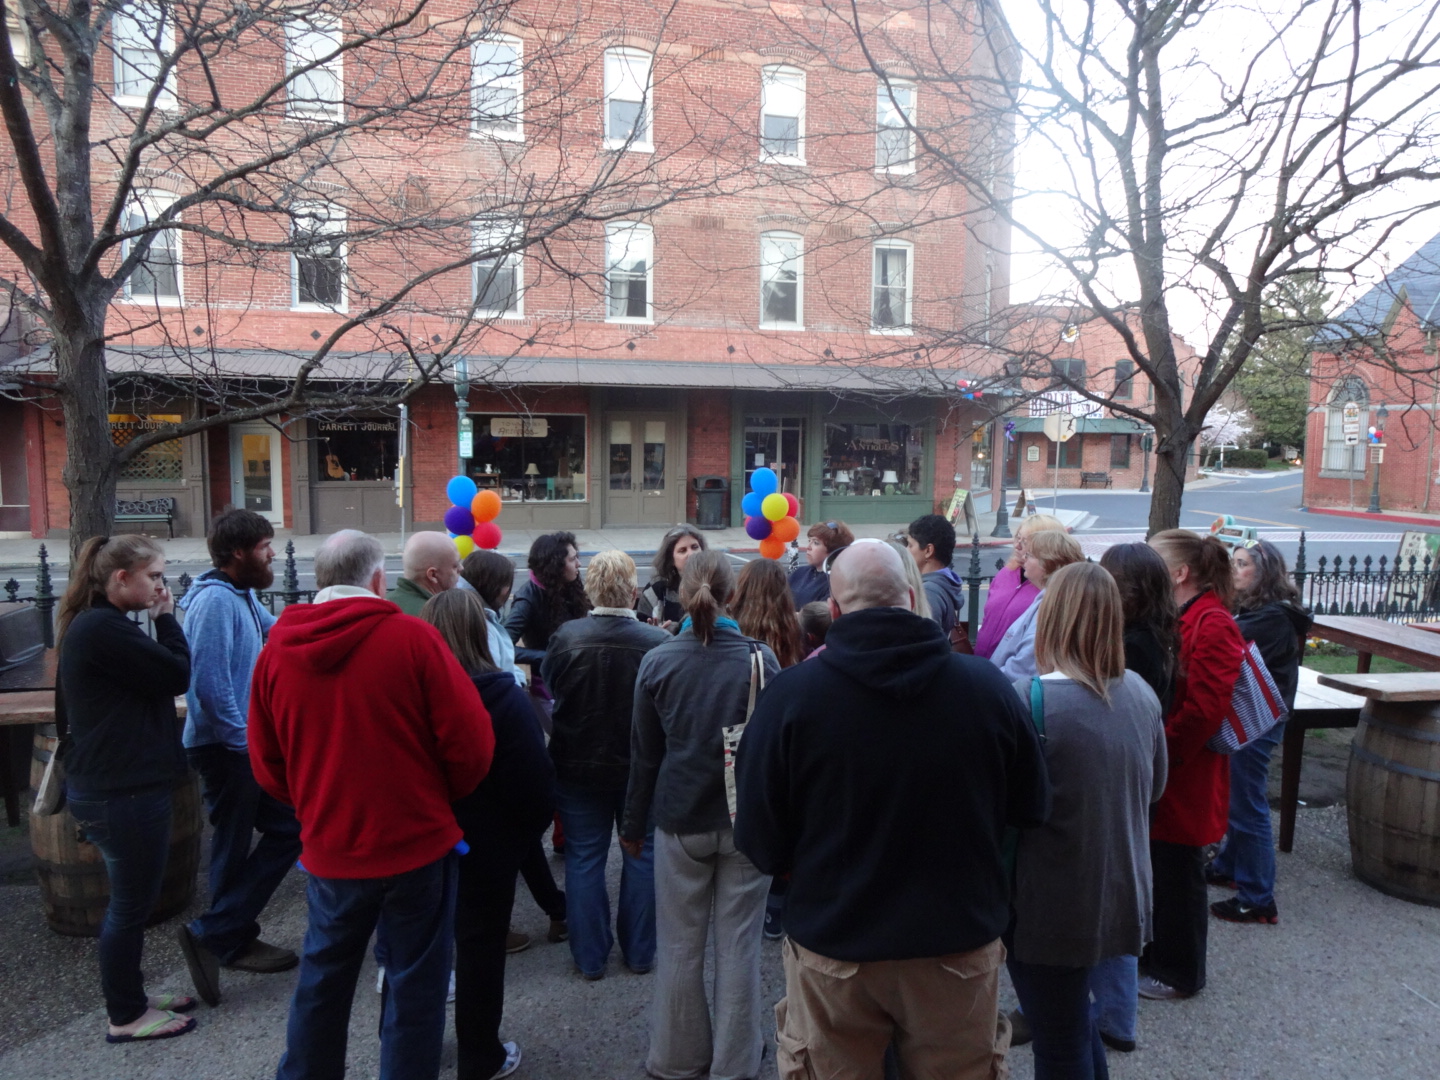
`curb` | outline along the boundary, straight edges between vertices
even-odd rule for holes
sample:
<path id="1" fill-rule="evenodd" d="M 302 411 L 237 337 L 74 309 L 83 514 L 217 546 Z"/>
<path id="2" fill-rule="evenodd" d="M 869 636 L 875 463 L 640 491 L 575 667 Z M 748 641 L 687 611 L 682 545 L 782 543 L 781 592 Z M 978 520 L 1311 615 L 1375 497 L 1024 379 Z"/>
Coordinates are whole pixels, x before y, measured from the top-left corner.
<path id="1" fill-rule="evenodd" d="M 1300 507 L 1301 512 L 1356 519 L 1418 525 L 1440 531 L 1440 518 L 1424 518 L 1392 514 L 1314 507 Z"/>

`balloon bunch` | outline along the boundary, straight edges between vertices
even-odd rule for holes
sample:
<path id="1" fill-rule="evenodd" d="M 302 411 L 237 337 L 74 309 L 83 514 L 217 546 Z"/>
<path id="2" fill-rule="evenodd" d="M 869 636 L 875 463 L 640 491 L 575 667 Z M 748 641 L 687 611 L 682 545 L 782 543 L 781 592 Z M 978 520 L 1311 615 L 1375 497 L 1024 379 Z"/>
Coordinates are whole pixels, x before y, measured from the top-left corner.
<path id="1" fill-rule="evenodd" d="M 452 505 L 444 514 L 444 524 L 462 560 L 477 548 L 492 549 L 499 547 L 503 533 L 493 520 L 501 513 L 502 501 L 497 491 L 490 489 L 480 490 L 471 478 L 458 474 L 447 483 L 446 494 Z"/>
<path id="2" fill-rule="evenodd" d="M 741 505 L 745 518 L 744 528 L 749 537 L 759 541 L 759 552 L 764 557 L 777 560 L 784 555 L 786 544 L 798 538 L 800 527 L 797 517 L 800 508 L 798 500 L 793 494 L 778 492 L 779 481 L 774 471 L 767 467 L 754 470 L 750 481 L 751 491 L 744 496 Z"/>

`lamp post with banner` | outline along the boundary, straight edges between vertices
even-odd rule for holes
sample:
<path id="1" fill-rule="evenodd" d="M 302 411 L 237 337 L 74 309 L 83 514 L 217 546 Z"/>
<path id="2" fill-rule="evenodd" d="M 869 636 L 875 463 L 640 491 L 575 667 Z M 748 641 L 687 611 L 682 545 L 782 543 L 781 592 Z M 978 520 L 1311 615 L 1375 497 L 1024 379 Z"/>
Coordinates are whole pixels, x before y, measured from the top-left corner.
<path id="1" fill-rule="evenodd" d="M 1372 485 L 1368 513 L 1380 514 L 1380 467 L 1383 463 L 1385 446 L 1383 427 L 1389 416 L 1388 409 L 1381 403 L 1376 413 L 1377 426 L 1371 429 L 1370 458 L 1373 469 Z"/>

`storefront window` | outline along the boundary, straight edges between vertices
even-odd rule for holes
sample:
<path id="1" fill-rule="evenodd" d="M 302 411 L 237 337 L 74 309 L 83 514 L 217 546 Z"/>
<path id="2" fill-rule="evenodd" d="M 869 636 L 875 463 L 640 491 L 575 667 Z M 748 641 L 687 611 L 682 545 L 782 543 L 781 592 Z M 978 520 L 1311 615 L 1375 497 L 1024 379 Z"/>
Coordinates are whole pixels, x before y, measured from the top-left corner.
<path id="1" fill-rule="evenodd" d="M 923 494 L 924 431 L 919 426 L 893 423 L 869 424 L 847 424 L 827 423 L 825 427 L 825 455 L 823 463 L 823 493 L 827 495 L 882 496 Z"/>
<path id="2" fill-rule="evenodd" d="M 321 481 L 393 481 L 398 457 L 398 421 L 394 419 L 372 419 L 350 418 L 342 420 L 323 420 L 316 423 L 317 445 L 317 479 Z"/>
<path id="3" fill-rule="evenodd" d="M 562 415 L 473 415 L 475 456 L 468 460 L 468 472 L 479 487 L 498 490 L 502 499 L 515 501 L 536 500 L 583 501 L 586 497 L 586 422 L 584 416 Z"/>
<path id="4" fill-rule="evenodd" d="M 176 439 L 151 446 L 125 463 L 118 477 L 123 482 L 180 481 L 184 477 L 182 440 Z M 108 414 L 112 443 L 118 447 L 126 446 L 138 435 L 151 431 L 164 424 L 179 424 L 183 418 L 180 414 L 154 414 L 148 415 Z"/>
<path id="5" fill-rule="evenodd" d="M 775 471 L 781 482 L 781 490 L 803 498 L 800 481 L 803 474 L 802 459 L 805 442 L 805 419 L 797 417 L 774 417 L 746 416 L 744 421 L 745 427 L 744 466 L 745 490 L 749 490 L 751 476 L 757 468 L 768 467 Z"/>
<path id="6" fill-rule="evenodd" d="M 970 490 L 981 491 L 990 488 L 992 481 L 992 459 L 993 422 L 977 427 L 973 432 L 971 442 L 971 479 Z"/>

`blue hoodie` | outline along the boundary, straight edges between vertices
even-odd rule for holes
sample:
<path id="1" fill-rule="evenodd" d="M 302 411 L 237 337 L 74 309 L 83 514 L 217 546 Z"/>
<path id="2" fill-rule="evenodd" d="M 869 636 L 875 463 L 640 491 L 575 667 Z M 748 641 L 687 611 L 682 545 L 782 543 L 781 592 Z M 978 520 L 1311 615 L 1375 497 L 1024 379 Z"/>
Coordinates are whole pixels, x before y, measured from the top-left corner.
<path id="1" fill-rule="evenodd" d="M 178 605 L 185 612 L 184 627 L 192 658 L 183 741 L 186 748 L 217 744 L 243 753 L 248 748 L 246 729 L 252 675 L 264 642 L 276 618 L 263 608 L 252 590 L 239 590 L 220 570 L 212 570 L 199 577 Z"/>

